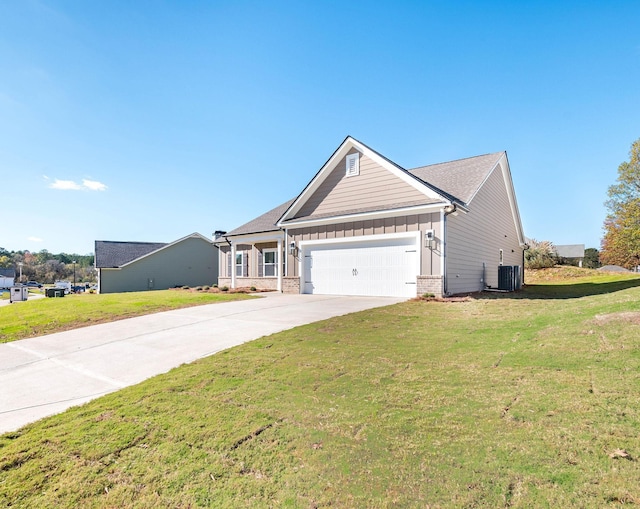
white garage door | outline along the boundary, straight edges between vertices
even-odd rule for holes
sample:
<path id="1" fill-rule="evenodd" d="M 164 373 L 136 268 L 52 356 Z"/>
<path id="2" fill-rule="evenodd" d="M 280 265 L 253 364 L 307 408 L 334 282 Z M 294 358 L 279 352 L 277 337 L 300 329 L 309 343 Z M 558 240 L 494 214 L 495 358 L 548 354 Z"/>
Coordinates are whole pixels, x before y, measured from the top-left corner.
<path id="1" fill-rule="evenodd" d="M 303 293 L 346 295 L 411 297 L 416 296 L 416 283 L 419 272 L 419 256 L 416 237 L 311 245 L 304 247 L 303 275 L 304 281 Z"/>

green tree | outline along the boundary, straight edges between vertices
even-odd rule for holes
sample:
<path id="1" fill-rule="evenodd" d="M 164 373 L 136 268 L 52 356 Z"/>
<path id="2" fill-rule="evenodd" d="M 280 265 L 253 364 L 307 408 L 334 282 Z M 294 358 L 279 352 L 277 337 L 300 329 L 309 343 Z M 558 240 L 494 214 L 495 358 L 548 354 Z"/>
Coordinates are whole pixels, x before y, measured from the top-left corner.
<path id="1" fill-rule="evenodd" d="M 601 266 L 599 259 L 599 251 L 594 248 L 586 248 L 583 263 L 583 268 L 588 268 L 595 269 Z"/>
<path id="2" fill-rule="evenodd" d="M 616 183 L 609 187 L 607 204 L 608 214 L 604 223 L 604 235 L 601 246 L 600 263 L 618 265 L 631 269 L 637 267 L 640 262 L 640 138 L 631 145 L 629 160 L 622 163 L 618 168 L 618 177 Z"/>

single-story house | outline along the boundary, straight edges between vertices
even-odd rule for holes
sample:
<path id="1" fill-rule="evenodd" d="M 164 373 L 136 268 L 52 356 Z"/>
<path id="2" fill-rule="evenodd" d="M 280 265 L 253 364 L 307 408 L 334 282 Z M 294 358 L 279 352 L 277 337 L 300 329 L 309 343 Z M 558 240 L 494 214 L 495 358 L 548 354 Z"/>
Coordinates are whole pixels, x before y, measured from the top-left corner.
<path id="1" fill-rule="evenodd" d="M 577 245 L 556 245 L 555 248 L 556 255 L 561 258 L 574 259 L 578 261 L 578 266 L 582 267 L 585 254 L 585 244 L 579 244 Z"/>
<path id="2" fill-rule="evenodd" d="M 95 266 L 98 271 L 99 293 L 112 293 L 151 290 L 166 289 L 178 286 L 200 286 L 217 284 L 218 274 L 218 249 L 214 246 L 213 241 L 197 233 L 194 233 L 171 243 L 104 241 L 95 241 Z"/>
<path id="3" fill-rule="evenodd" d="M 334 294 L 411 297 L 428 293 L 441 296 L 493 289 L 517 289 L 523 278 L 523 253 L 526 245 L 506 151 L 406 170 L 349 135 L 340 145 L 297 197 L 229 232 L 220 234 L 215 240 L 220 249 L 219 284 L 233 288 L 250 286 L 293 293 Z"/>

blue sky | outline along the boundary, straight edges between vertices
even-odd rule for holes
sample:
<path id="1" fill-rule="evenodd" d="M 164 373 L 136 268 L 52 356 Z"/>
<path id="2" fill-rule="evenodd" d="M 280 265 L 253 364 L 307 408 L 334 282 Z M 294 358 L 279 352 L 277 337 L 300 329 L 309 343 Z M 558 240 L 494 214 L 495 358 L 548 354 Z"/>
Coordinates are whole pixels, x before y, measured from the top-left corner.
<path id="1" fill-rule="evenodd" d="M 93 252 L 95 239 L 171 242 L 196 231 L 209 237 L 216 229 L 231 229 L 297 195 L 348 134 L 406 168 L 507 150 L 526 236 L 540 240 L 599 248 L 607 187 L 615 182 L 618 165 L 628 158 L 630 144 L 640 136 L 640 3 L 636 1 L 425 1 L 361 2 L 71 1 L 25 0 L 0 4 L 0 182 L 5 205 L 0 228 L 0 246 L 7 249 L 85 254 Z"/>

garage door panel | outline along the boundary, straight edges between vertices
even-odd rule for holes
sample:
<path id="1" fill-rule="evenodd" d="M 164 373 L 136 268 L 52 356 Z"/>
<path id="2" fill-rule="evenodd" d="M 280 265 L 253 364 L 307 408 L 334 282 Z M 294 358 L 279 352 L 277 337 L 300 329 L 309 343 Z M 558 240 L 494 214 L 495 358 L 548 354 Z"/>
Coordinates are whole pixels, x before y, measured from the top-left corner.
<path id="1" fill-rule="evenodd" d="M 416 295 L 416 280 L 419 264 L 415 238 L 403 238 L 390 240 L 373 242 L 336 243 L 309 247 L 305 249 L 304 268 L 304 293 L 355 295 L 396 296 L 408 297 Z"/>

